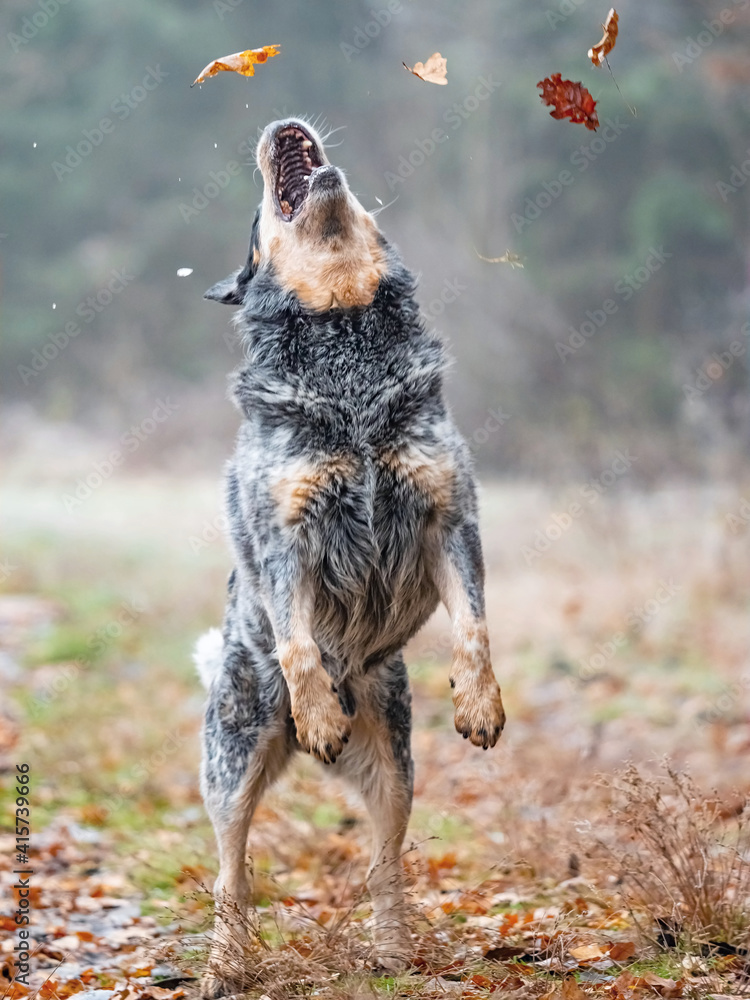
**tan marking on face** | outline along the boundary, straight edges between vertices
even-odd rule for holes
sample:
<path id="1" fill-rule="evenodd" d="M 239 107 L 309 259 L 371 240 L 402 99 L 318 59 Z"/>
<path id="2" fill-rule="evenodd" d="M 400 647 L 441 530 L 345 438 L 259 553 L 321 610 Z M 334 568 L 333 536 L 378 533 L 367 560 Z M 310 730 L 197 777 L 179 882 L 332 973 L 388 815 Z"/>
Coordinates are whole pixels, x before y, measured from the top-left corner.
<path id="1" fill-rule="evenodd" d="M 321 226 L 308 226 L 303 232 L 296 222 L 288 223 L 273 216 L 267 224 L 265 210 L 260 232 L 268 248 L 268 258 L 273 266 L 280 285 L 287 291 L 296 295 L 307 308 L 317 312 L 323 312 L 335 308 L 348 308 L 368 305 L 373 299 L 387 266 L 384 252 L 379 242 L 377 228 L 368 214 L 357 204 L 358 210 L 347 211 L 340 232 L 336 237 L 323 239 Z M 348 195 L 353 203 L 357 200 Z"/>
<path id="2" fill-rule="evenodd" d="M 403 448 L 382 452 L 380 458 L 384 465 L 400 478 L 406 480 L 422 493 L 430 497 L 435 508 L 439 511 L 446 511 L 452 502 L 456 470 L 453 457 L 445 452 L 432 456 L 411 443 Z"/>
<path id="3" fill-rule="evenodd" d="M 252 260 L 254 266 L 257 266 L 260 260 L 260 253 L 257 247 L 253 247 L 253 253 Z"/>
<path id="4" fill-rule="evenodd" d="M 299 523 L 306 511 L 319 495 L 336 482 L 340 482 L 353 475 L 356 469 L 356 461 L 350 456 L 329 456 L 315 463 L 301 460 L 286 467 L 271 486 L 272 496 L 276 503 L 282 522 L 290 525 Z"/>

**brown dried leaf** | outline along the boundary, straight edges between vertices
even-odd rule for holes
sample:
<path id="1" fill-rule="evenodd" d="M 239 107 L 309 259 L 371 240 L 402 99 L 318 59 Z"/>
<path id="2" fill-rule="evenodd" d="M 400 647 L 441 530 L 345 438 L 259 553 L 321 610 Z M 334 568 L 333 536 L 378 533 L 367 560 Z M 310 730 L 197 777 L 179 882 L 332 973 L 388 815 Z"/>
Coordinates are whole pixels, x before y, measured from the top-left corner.
<path id="1" fill-rule="evenodd" d="M 278 55 L 280 51 L 280 45 L 268 45 L 261 48 L 247 50 L 229 55 L 213 61 L 204 68 L 191 86 L 201 83 L 208 78 L 215 76 L 221 71 L 232 71 L 247 76 L 255 76 L 255 65 L 265 63 L 267 59 Z"/>
<path id="2" fill-rule="evenodd" d="M 580 987 L 575 979 L 571 976 L 564 979 L 563 981 L 561 993 L 563 1000 L 588 1000 L 588 997 Z"/>
<path id="3" fill-rule="evenodd" d="M 634 942 L 616 942 L 610 946 L 609 953 L 609 957 L 616 962 L 623 962 L 633 957 L 636 950 Z"/>
<path id="4" fill-rule="evenodd" d="M 506 263 L 510 264 L 513 270 L 516 266 L 523 269 L 524 265 L 523 262 L 524 258 L 506 248 L 506 252 L 501 256 L 492 258 L 486 257 L 477 252 L 478 257 L 482 260 L 489 263 Z"/>
<path id="5" fill-rule="evenodd" d="M 568 80 L 562 80 L 560 73 L 556 73 L 536 85 L 542 92 L 540 96 L 544 104 L 554 107 L 549 116 L 561 120 L 567 117 L 574 123 L 583 123 L 589 129 L 595 131 L 599 124 L 596 108 L 596 102 L 590 93 L 581 83 Z"/>
<path id="6" fill-rule="evenodd" d="M 666 979 L 661 977 L 654 973 L 646 972 L 641 975 L 633 977 L 630 984 L 630 988 L 648 988 L 650 992 L 666 998 L 678 998 L 682 997 L 682 990 L 685 982 L 681 979 L 676 981 L 672 979 Z"/>
<path id="7" fill-rule="evenodd" d="M 447 85 L 447 59 L 441 56 L 440 52 L 434 52 L 425 63 L 419 62 L 415 63 L 413 67 L 409 67 L 405 62 L 401 64 L 411 73 L 424 81 L 440 85 Z"/>
<path id="8" fill-rule="evenodd" d="M 586 944 L 580 946 L 568 949 L 569 954 L 580 963 L 598 960 L 602 958 L 607 957 L 608 953 L 597 944 Z"/>
<path id="9" fill-rule="evenodd" d="M 602 26 L 604 33 L 603 37 L 600 42 L 593 46 L 588 52 L 588 56 L 595 66 L 600 66 L 609 53 L 614 48 L 618 34 L 619 27 L 618 24 L 619 18 L 614 7 L 609 12 L 607 19 Z"/>

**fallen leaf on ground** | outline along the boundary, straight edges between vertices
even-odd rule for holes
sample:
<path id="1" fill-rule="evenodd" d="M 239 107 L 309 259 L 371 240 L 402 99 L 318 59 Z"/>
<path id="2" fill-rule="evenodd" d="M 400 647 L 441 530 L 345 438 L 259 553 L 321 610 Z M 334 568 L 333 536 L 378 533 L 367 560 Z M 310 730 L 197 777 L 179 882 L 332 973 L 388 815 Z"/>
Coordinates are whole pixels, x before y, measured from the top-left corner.
<path id="1" fill-rule="evenodd" d="M 600 42 L 593 46 L 588 52 L 588 56 L 595 66 L 600 66 L 609 53 L 614 48 L 618 34 L 619 27 L 618 24 L 619 18 L 614 7 L 609 12 L 607 19 L 602 26 L 604 34 Z"/>
<path id="2" fill-rule="evenodd" d="M 544 104 L 554 107 L 549 116 L 561 120 L 567 117 L 573 123 L 584 123 L 587 129 L 595 131 L 599 124 L 596 108 L 596 102 L 590 93 L 581 83 L 568 80 L 562 80 L 560 73 L 556 73 L 537 84 L 542 92 L 540 96 Z"/>
<path id="3" fill-rule="evenodd" d="M 422 80 L 440 85 L 447 85 L 447 59 L 441 56 L 440 52 L 435 52 L 429 57 L 425 63 L 419 62 L 415 63 L 413 67 L 408 66 L 405 62 L 402 64 L 408 71 Z"/>
<path id="4" fill-rule="evenodd" d="M 604 950 L 597 944 L 588 944 L 568 949 L 570 955 L 580 963 L 583 962 L 595 961 L 608 956 L 608 952 Z"/>
<path id="5" fill-rule="evenodd" d="M 631 977 L 630 986 L 631 989 L 637 989 L 648 988 L 650 992 L 666 998 L 682 998 L 683 980 L 666 979 L 661 977 L 654 973 L 646 972 L 641 975 Z"/>
<path id="6" fill-rule="evenodd" d="M 255 72 L 255 65 L 265 63 L 267 59 L 278 55 L 280 51 L 280 45 L 269 45 L 256 49 L 252 49 L 236 53 L 214 60 L 203 69 L 191 86 L 201 83 L 208 78 L 215 76 L 221 71 L 232 71 L 247 76 L 253 76 Z"/>
<path id="7" fill-rule="evenodd" d="M 609 951 L 609 957 L 616 962 L 623 962 L 633 957 L 636 950 L 634 942 L 618 942 L 611 945 Z"/>
<path id="8" fill-rule="evenodd" d="M 561 992 L 562 1000 L 588 1000 L 586 993 L 582 990 L 574 978 L 568 976 L 563 982 Z"/>
<path id="9" fill-rule="evenodd" d="M 489 949 L 485 954 L 485 958 L 490 961 L 505 961 L 526 954 L 527 949 L 523 947 L 509 946 L 498 946 Z"/>
<path id="10" fill-rule="evenodd" d="M 74 979 L 61 983 L 53 979 L 49 979 L 40 986 L 38 996 L 43 1000 L 64 1000 L 85 989 L 84 984 L 78 979 Z"/>
<path id="11" fill-rule="evenodd" d="M 31 992 L 30 988 L 21 983 L 14 981 L 6 989 L 3 994 L 4 1000 L 18 1000 L 21 998 L 25 997 Z"/>

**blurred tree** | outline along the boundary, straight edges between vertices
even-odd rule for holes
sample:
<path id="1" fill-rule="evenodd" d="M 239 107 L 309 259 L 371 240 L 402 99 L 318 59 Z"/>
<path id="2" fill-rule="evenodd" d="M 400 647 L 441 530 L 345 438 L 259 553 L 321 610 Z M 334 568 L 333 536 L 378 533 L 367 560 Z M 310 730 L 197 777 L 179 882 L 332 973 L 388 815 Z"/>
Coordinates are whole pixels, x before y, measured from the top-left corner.
<path id="1" fill-rule="evenodd" d="M 734 341 L 747 341 L 748 225 L 750 4 L 745 0 L 626 0 L 619 6 L 621 34 L 610 59 L 622 96 L 605 68 L 595 69 L 585 56 L 608 10 L 585 0 L 552 0 L 547 4 L 401 0 L 320 4 L 290 0 L 281 7 L 252 0 L 134 0 L 126 6 L 100 0 L 6 0 L 0 18 L 6 53 L 1 68 L 5 147 L 0 165 L 3 385 L 6 400 L 28 402 L 46 416 L 126 421 L 166 386 L 199 385 L 236 365 L 240 354 L 226 335 L 230 314 L 201 302 L 202 289 L 241 263 L 258 188 L 253 176 L 252 149 L 259 128 L 281 114 L 321 115 L 342 145 L 333 151 L 369 210 L 394 201 L 379 221 L 422 277 L 422 304 L 460 359 L 452 378 L 453 401 L 468 436 L 500 405 L 513 417 L 476 449 L 478 462 L 499 470 L 551 470 L 561 461 L 594 467 L 618 440 L 649 440 L 652 473 L 702 467 L 694 452 L 724 448 L 734 457 L 748 443 L 746 361 L 741 356 L 701 398 L 717 412 L 714 435 L 697 434 L 683 387 Z M 599 132 L 550 119 L 534 85 L 555 70 L 584 83 L 598 99 Z M 196 71 L 217 55 L 269 43 L 281 43 L 283 54 L 248 80 L 228 75 L 191 90 Z M 425 58 L 437 48 L 448 56 L 448 87 L 434 87 L 407 76 L 399 64 Z M 499 255 L 508 247 L 525 255 L 524 271 L 483 263 L 476 254 Z"/>

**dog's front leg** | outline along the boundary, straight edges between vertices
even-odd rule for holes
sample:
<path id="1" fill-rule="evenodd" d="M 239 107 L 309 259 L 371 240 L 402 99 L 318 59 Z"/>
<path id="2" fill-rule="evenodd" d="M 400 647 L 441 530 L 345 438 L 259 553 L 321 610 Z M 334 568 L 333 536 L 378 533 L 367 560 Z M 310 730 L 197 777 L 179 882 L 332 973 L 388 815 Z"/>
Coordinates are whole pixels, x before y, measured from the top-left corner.
<path id="1" fill-rule="evenodd" d="M 505 724 L 505 714 L 500 690 L 491 665 L 483 592 L 483 566 L 477 524 L 465 522 L 445 536 L 437 556 L 434 577 L 440 596 L 453 622 L 453 659 L 450 678 L 455 709 L 455 728 L 466 738 L 485 749 L 495 745 Z"/>
<path id="2" fill-rule="evenodd" d="M 323 667 L 321 654 L 313 636 L 314 595 L 311 587 L 303 580 L 283 591 L 275 590 L 276 602 L 274 627 L 276 634 L 278 660 L 290 694 L 291 712 L 296 728 L 298 740 L 302 748 L 327 764 L 335 761 L 348 741 L 351 731 L 351 720 L 344 714 L 331 678 Z"/>

